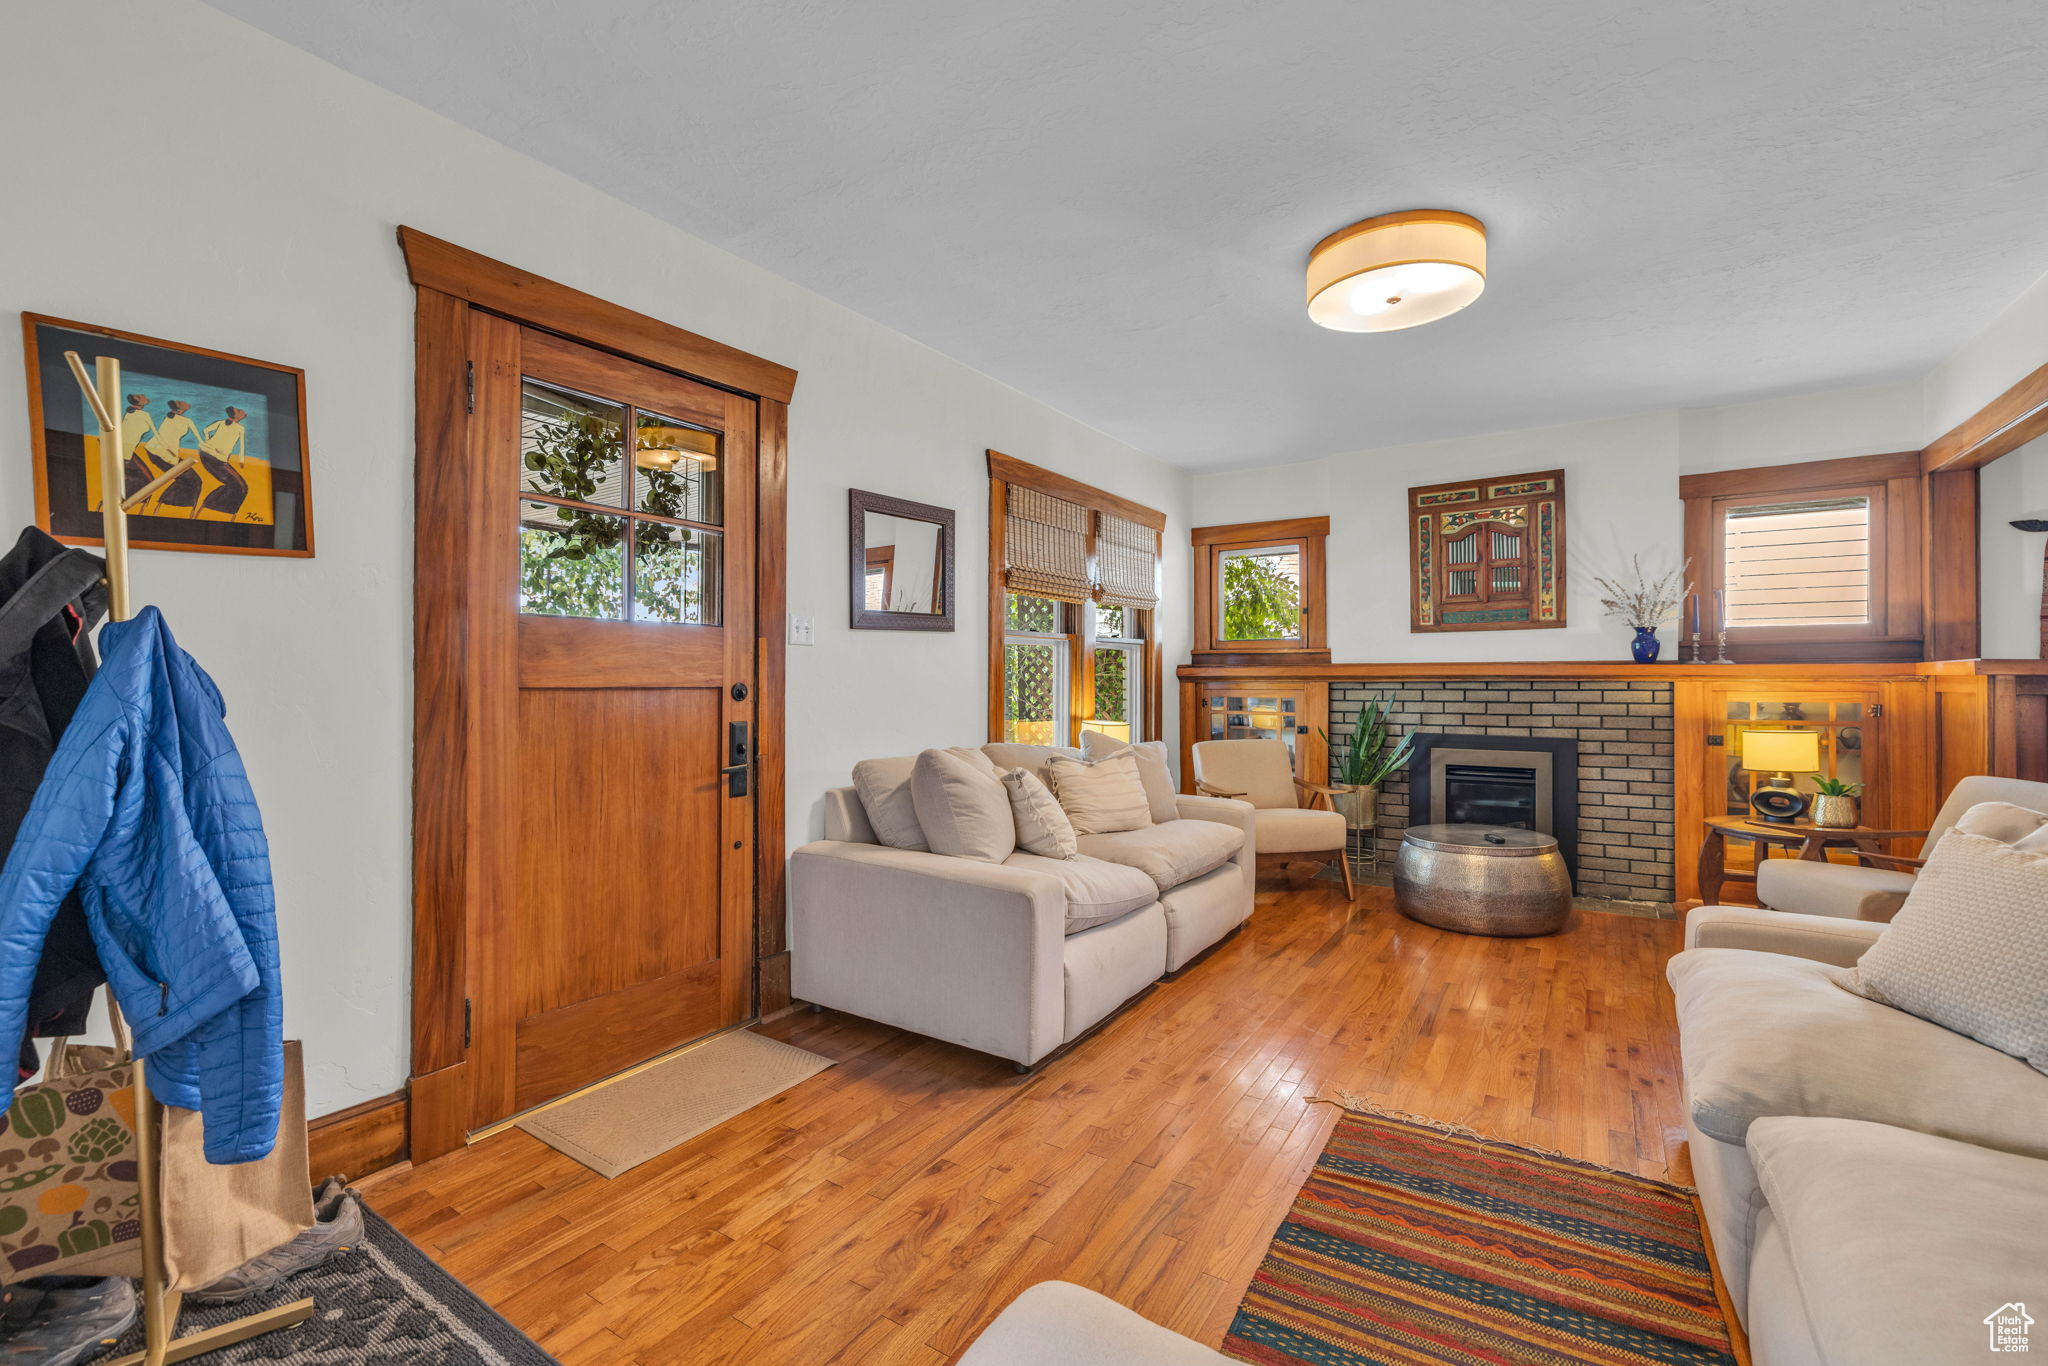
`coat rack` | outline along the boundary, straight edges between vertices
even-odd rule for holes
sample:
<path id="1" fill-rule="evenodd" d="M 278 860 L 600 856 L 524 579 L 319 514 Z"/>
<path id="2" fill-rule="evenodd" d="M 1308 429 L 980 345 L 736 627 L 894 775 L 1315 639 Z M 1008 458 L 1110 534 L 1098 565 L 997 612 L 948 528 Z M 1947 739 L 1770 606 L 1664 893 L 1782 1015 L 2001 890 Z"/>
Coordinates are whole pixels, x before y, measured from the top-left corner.
<path id="1" fill-rule="evenodd" d="M 188 1360 L 306 1320 L 315 1308 L 311 1298 L 243 1317 L 182 1338 L 173 1338 L 183 1295 L 169 1288 L 164 1256 L 165 1214 L 161 1201 L 158 1115 L 147 1085 L 144 1059 L 132 1058 L 141 1234 L 144 1350 L 117 1358 L 106 1366 L 156 1366 Z M 186 456 L 134 494 L 123 497 L 125 456 L 116 414 L 122 409 L 119 359 L 95 357 L 95 372 L 90 375 L 77 352 L 64 355 L 99 428 L 98 461 L 109 620 L 122 622 L 130 617 L 127 511 L 196 465 L 196 457 Z M 118 1022 L 119 1006 L 108 988 L 109 1011 Z"/>

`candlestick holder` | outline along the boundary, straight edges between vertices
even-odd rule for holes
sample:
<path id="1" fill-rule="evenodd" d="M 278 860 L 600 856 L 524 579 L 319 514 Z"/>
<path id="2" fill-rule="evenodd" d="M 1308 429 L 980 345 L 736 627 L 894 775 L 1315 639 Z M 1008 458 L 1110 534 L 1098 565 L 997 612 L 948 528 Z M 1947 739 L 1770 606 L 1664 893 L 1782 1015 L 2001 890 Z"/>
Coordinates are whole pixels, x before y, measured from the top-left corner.
<path id="1" fill-rule="evenodd" d="M 1735 662 L 1727 656 L 1727 633 L 1724 626 L 1717 631 L 1716 640 L 1716 656 L 1712 663 L 1719 665 L 1731 665 Z"/>

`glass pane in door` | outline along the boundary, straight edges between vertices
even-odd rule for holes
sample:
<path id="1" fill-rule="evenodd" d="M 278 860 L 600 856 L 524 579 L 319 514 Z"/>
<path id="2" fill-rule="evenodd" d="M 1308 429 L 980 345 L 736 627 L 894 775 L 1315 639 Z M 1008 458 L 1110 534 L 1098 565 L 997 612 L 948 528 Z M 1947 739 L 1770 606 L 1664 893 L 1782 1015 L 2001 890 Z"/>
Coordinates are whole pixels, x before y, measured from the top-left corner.
<path id="1" fill-rule="evenodd" d="M 624 619 L 626 518 L 548 503 L 524 500 L 520 505 L 519 540 L 520 565 L 519 609 L 523 614 L 611 620 Z"/>
<path id="2" fill-rule="evenodd" d="M 521 387 L 521 491 L 541 496 L 624 508 L 628 502 L 628 481 L 623 460 L 623 434 L 626 412 L 623 406 L 526 377 Z"/>
<path id="3" fill-rule="evenodd" d="M 646 410 L 635 411 L 635 508 L 642 513 L 713 525 L 722 525 L 722 473 L 719 461 L 721 438 L 718 433 Z"/>
<path id="4" fill-rule="evenodd" d="M 719 533 L 636 519 L 633 526 L 634 541 L 632 611 L 633 620 L 691 625 L 720 625 L 723 618 L 723 536 Z"/>

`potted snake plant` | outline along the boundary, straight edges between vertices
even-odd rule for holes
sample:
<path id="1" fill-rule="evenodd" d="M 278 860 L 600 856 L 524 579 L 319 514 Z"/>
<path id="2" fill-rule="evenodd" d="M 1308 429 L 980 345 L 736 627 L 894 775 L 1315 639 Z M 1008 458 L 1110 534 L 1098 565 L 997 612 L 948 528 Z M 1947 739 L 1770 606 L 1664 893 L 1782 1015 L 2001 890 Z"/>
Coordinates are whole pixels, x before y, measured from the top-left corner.
<path id="1" fill-rule="evenodd" d="M 1859 818 L 1857 800 L 1863 790 L 1862 784 L 1847 782 L 1837 778 L 1820 777 L 1813 780 L 1816 795 L 1813 799 L 1810 815 L 1811 822 L 1816 828 L 1849 829 L 1857 826 Z"/>
<path id="2" fill-rule="evenodd" d="M 1384 779 L 1404 769 L 1412 754 L 1413 738 L 1407 735 L 1390 748 L 1390 722 L 1385 704 L 1378 698 L 1367 698 L 1361 706 L 1350 746 L 1344 750 L 1336 767 L 1333 804 L 1352 828 L 1369 829 L 1376 826 L 1377 800 Z M 1323 733 L 1324 742 L 1329 743 L 1328 733 Z"/>

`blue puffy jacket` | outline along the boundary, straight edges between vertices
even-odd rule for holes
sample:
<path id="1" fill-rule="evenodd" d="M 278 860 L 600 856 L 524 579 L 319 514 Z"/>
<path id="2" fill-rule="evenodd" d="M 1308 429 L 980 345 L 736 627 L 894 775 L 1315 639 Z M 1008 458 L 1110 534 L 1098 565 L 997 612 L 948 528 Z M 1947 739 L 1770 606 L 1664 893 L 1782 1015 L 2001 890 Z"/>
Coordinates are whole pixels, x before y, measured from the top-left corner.
<path id="1" fill-rule="evenodd" d="M 266 838 L 241 759 L 223 721 L 223 702 L 212 680 L 177 644 L 154 607 L 101 630 L 102 665 L 60 742 L 0 876 L 0 1040 L 17 1038 L 45 935 L 65 894 L 77 885 L 111 986 L 134 1033 L 135 1052 L 148 1060 L 151 1090 L 166 1103 L 202 1112 L 206 1159 L 226 1164 L 261 1158 L 274 1146 L 282 1091 L 282 1008 L 272 886 Z"/>

